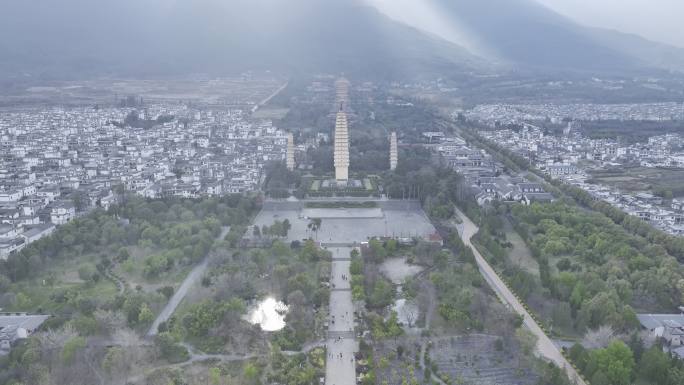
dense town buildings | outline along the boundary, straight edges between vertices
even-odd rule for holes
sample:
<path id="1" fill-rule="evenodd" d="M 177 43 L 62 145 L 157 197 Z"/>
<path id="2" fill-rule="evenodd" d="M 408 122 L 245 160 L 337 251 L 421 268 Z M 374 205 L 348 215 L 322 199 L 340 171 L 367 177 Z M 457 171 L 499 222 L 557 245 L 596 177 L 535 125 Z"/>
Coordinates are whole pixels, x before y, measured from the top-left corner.
<path id="1" fill-rule="evenodd" d="M 552 177 L 584 189 L 596 199 L 605 201 L 629 214 L 648 221 L 653 225 L 671 234 L 684 235 L 684 212 L 680 199 L 675 198 L 668 202 L 661 197 L 655 196 L 653 191 L 623 191 L 613 186 L 592 180 L 591 171 L 621 168 L 629 165 L 645 168 L 677 169 L 684 167 L 684 138 L 678 134 L 668 134 L 649 137 L 647 141 L 630 144 L 623 144 L 613 139 L 590 139 L 573 130 L 571 122 L 562 135 L 547 135 L 542 128 L 529 124 L 523 124 L 521 130 L 515 131 L 507 129 L 482 132 L 483 137 L 529 160 L 531 165 Z"/>
<path id="2" fill-rule="evenodd" d="M 483 104 L 462 113 L 466 119 L 490 123 L 496 122 L 503 124 L 518 123 L 522 121 L 549 121 L 553 123 L 559 123 L 566 119 L 590 121 L 621 120 L 643 120 L 656 121 L 679 120 L 684 119 L 684 104 L 671 102 L 667 103 L 619 104 L 522 104 L 518 105 L 510 104 Z"/>
<path id="3" fill-rule="evenodd" d="M 117 200 L 117 191 L 124 189 L 149 198 L 174 196 L 190 198 L 248 192 L 258 189 L 263 177 L 263 167 L 268 162 L 285 160 L 288 136 L 267 120 L 253 119 L 240 109 L 200 108 L 176 102 L 145 105 L 143 109 L 102 107 L 61 108 L 57 107 L 6 111 L 0 117 L 0 258 L 4 258 L 33 241 L 51 233 L 56 225 L 64 224 L 92 208 L 99 207 L 106 209 Z"/>

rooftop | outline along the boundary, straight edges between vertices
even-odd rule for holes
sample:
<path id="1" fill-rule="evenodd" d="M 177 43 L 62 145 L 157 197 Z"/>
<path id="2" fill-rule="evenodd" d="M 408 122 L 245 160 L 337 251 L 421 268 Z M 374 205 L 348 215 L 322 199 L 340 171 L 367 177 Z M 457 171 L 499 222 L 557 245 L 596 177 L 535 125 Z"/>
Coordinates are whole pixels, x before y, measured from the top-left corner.
<path id="1" fill-rule="evenodd" d="M 638 314 L 637 317 L 642 326 L 647 329 L 652 330 L 658 327 L 661 327 L 667 324 L 675 324 L 684 325 L 684 314 Z"/>

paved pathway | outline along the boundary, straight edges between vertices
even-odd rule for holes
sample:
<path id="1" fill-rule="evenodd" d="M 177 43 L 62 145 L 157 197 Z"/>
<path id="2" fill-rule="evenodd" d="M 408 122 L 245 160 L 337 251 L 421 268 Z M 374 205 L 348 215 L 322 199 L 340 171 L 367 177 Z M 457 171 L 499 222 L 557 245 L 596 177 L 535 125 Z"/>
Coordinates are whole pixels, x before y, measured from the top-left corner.
<path id="1" fill-rule="evenodd" d="M 190 288 L 197 284 L 204 274 L 208 266 L 208 256 L 205 256 L 202 262 L 193 268 L 176 291 L 167 304 L 160 313 L 155 320 L 148 331 L 145 337 L 153 337 L 157 335 L 159 325 L 168 320 L 185 297 Z M 223 240 L 230 230 L 230 226 L 224 226 L 216 240 Z"/>
<path id="2" fill-rule="evenodd" d="M 524 325 L 538 338 L 537 347 L 538 354 L 545 359 L 555 363 L 559 367 L 566 370 L 571 381 L 578 385 L 587 385 L 554 344 L 514 295 L 489 264 L 472 244 L 470 239 L 480 230 L 475 224 L 458 209 L 456 209 L 456 213 L 463 221 L 462 225 L 457 227 L 465 244 L 471 247 L 480 271 L 488 283 L 503 302 L 507 304 L 516 312 L 524 317 Z"/>
<path id="3" fill-rule="evenodd" d="M 353 304 L 351 292 L 350 273 L 350 259 L 351 247 L 332 246 L 328 248 L 333 254 L 331 274 L 331 285 L 329 326 L 327 344 L 326 375 L 325 385 L 356 385 L 356 374 L 354 353 L 358 351 L 358 346 L 355 338 L 354 325 Z"/>

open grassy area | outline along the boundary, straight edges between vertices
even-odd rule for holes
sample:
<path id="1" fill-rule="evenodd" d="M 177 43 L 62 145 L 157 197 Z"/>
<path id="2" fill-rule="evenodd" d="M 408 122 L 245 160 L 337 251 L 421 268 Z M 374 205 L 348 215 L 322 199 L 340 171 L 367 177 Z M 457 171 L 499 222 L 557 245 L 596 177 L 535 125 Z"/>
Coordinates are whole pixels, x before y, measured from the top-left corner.
<path id="1" fill-rule="evenodd" d="M 253 118 L 260 119 L 277 120 L 282 119 L 289 113 L 290 109 L 288 108 L 261 108 L 255 112 L 252 116 Z"/>
<path id="2" fill-rule="evenodd" d="M 671 191 L 674 197 L 684 196 L 684 169 L 666 168 L 623 167 L 591 171 L 591 182 L 613 186 L 621 190 L 628 191 L 651 191 L 657 193 Z"/>
<path id="3" fill-rule="evenodd" d="M 13 283 L 6 292 L 1 294 L 6 294 L 10 296 L 1 300 L 0 307 L 7 311 L 18 311 L 41 312 L 51 314 L 56 314 L 69 303 L 69 298 L 76 296 L 84 298 L 94 298 L 103 303 L 114 299 L 117 293 L 117 288 L 114 283 L 106 279 L 98 273 L 95 266 L 100 260 L 98 256 L 93 254 L 74 255 L 70 259 L 54 261 L 47 269 L 40 271 L 35 277 Z M 84 280 L 78 270 L 88 271 L 88 274 L 96 274 L 97 278 Z M 57 298 L 65 296 L 64 300 Z"/>
<path id="4" fill-rule="evenodd" d="M 167 271 L 162 272 L 157 276 L 144 276 L 146 259 L 150 257 L 164 252 L 165 250 L 157 248 L 144 248 L 136 246 L 130 248 L 131 257 L 124 262 L 114 266 L 113 271 L 123 279 L 128 285 L 131 288 L 141 287 L 145 291 L 154 291 L 163 286 L 171 286 L 176 288 L 180 285 L 194 265 L 177 265 Z"/>
<path id="5" fill-rule="evenodd" d="M 510 223 L 506 222 L 504 228 L 506 240 L 510 243 L 511 247 L 508 252 L 508 257 L 511 262 L 538 278 L 539 276 L 539 265 L 532 255 L 532 252 L 522 238 L 513 228 Z"/>
<path id="6" fill-rule="evenodd" d="M 57 313 L 64 307 L 68 305 L 68 298 L 64 301 L 56 300 L 56 296 L 60 296 L 63 292 L 65 298 L 71 295 L 77 295 L 83 298 L 92 298 L 104 302 L 114 299 L 117 294 L 117 288 L 112 282 L 102 279 L 98 283 L 88 282 L 51 282 L 47 280 L 39 279 L 22 282 L 11 286 L 8 292 L 17 293 L 13 303 L 8 303 L 8 306 L 3 310 L 10 311 L 27 311 L 51 314 Z"/>

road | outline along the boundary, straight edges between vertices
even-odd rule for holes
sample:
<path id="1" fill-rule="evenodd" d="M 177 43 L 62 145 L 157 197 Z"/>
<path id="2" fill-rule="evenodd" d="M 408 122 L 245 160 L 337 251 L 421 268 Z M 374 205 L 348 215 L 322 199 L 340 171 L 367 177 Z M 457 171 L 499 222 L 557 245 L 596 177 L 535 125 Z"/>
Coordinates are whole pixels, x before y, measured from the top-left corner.
<path id="1" fill-rule="evenodd" d="M 355 354 L 358 350 L 354 329 L 354 309 L 351 291 L 350 275 L 350 254 L 353 247 L 339 247 L 335 246 L 327 248 L 332 254 L 330 308 L 328 337 L 327 342 L 326 375 L 325 385 L 356 385 Z"/>
<path id="2" fill-rule="evenodd" d="M 471 244 L 471 238 L 480 230 L 473 222 L 458 209 L 456 209 L 456 213 L 464 221 L 459 227 L 459 232 L 465 244 L 471 247 L 480 271 L 484 278 L 500 299 L 516 312 L 524 317 L 524 324 L 537 338 L 537 352 L 539 356 L 554 363 L 559 367 L 566 371 L 571 381 L 578 385 L 587 385 L 572 366 L 562 354 L 524 307 L 475 247 Z"/>
<path id="3" fill-rule="evenodd" d="M 164 308 L 159 314 L 151 326 L 146 335 L 148 338 L 156 336 L 158 332 L 158 328 L 161 323 L 168 320 L 185 297 L 190 289 L 198 283 L 204 274 L 208 266 L 208 256 L 205 256 L 202 262 L 193 268 L 191 272 L 186 277 Z M 224 226 L 216 240 L 224 239 L 230 230 L 230 227 Z"/>
<path id="4" fill-rule="evenodd" d="M 265 105 L 269 102 L 281 92 L 285 89 L 286 89 L 289 84 L 289 80 L 280 87 L 270 95 L 263 100 L 252 108 L 252 113 L 254 113 L 260 108 Z"/>

